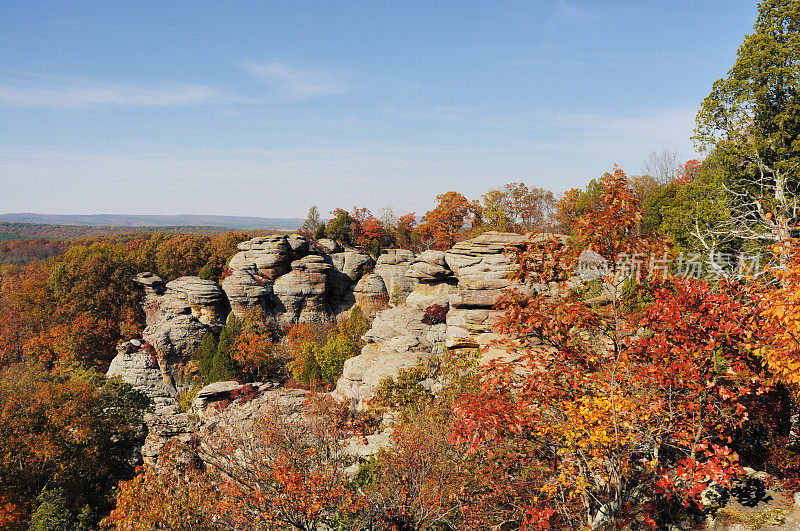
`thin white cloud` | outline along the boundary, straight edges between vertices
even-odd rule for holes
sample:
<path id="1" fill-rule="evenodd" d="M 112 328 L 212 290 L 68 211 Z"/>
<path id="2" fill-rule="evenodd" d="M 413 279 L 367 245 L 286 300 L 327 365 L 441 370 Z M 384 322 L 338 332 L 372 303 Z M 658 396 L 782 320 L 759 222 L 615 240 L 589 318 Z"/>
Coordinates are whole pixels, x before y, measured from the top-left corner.
<path id="1" fill-rule="evenodd" d="M 0 105 L 14 107 L 43 107 L 67 109 L 87 109 L 117 106 L 138 107 L 158 107 L 191 106 L 212 103 L 244 103 L 248 101 L 239 97 L 225 94 L 222 90 L 213 87 L 189 84 L 167 83 L 148 86 L 104 83 L 92 80 L 79 80 L 41 76 L 37 76 L 46 80 L 30 79 L 0 80 Z"/>
<path id="2" fill-rule="evenodd" d="M 550 117 L 549 122 L 560 129 L 574 132 L 573 134 L 597 141 L 605 145 L 616 146 L 618 150 L 646 144 L 652 146 L 651 149 L 660 149 L 661 145 L 675 142 L 680 139 L 687 146 L 690 142 L 696 108 L 676 108 L 644 111 L 634 115 L 627 116 L 587 113 L 556 114 Z"/>
<path id="3" fill-rule="evenodd" d="M 273 62 L 266 64 L 247 62 L 241 65 L 248 73 L 269 87 L 279 98 L 289 101 L 298 101 L 325 96 L 340 95 L 349 91 L 350 87 L 336 76 L 330 72 L 324 70 L 299 68 L 279 62 Z"/>
<path id="4" fill-rule="evenodd" d="M 587 10 L 568 3 L 567 0 L 557 0 L 557 6 L 559 14 L 568 18 L 581 19 L 591 19 L 598 18 L 598 15 Z"/>

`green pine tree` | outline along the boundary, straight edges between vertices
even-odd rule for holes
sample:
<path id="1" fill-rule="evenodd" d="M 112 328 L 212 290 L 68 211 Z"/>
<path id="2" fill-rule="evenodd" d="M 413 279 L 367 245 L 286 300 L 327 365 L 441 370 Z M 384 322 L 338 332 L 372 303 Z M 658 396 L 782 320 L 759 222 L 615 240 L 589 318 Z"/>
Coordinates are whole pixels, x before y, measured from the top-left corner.
<path id="1" fill-rule="evenodd" d="M 216 381 L 223 381 L 241 377 L 242 373 L 237 364 L 232 358 L 231 353 L 234 348 L 235 340 L 241 332 L 242 326 L 241 320 L 232 312 L 221 332 L 215 354 L 214 354 L 206 383 L 212 383 Z"/>

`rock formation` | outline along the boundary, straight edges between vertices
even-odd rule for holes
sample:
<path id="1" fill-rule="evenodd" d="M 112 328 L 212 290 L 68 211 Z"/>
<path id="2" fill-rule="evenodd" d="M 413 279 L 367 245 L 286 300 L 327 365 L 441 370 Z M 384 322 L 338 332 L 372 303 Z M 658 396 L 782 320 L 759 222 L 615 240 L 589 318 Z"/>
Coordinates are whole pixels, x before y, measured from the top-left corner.
<path id="1" fill-rule="evenodd" d="M 206 332 L 218 333 L 223 326 L 228 313 L 228 301 L 223 291 L 215 282 L 203 280 L 196 277 L 182 277 L 165 284 L 161 278 L 151 273 L 144 273 L 136 276 L 134 280 L 143 287 L 144 294 L 142 305 L 146 318 L 146 327 L 143 333 L 143 339 L 154 348 L 164 380 L 173 387 L 181 387 L 185 371 L 191 370 L 187 363 L 191 355 L 198 346 Z"/>
<path id="2" fill-rule="evenodd" d="M 282 324 L 330 321 L 345 314 L 356 303 L 375 321 L 363 338 L 367 343 L 360 355 L 347 360 L 333 396 L 348 401 L 355 407 L 364 407 L 382 381 L 443 352 L 445 348 L 490 354 L 498 312 L 493 307 L 503 290 L 510 285 L 509 275 L 515 267 L 503 249 L 525 243 L 525 236 L 488 231 L 477 238 L 459 243 L 447 251 L 426 251 L 416 256 L 407 250 L 384 251 L 375 262 L 369 255 L 353 250 L 344 250 L 334 242 L 321 241 L 311 245 L 299 235 L 259 237 L 239 244 L 240 251 L 232 259 L 222 286 L 194 277 L 183 277 L 167 283 L 152 273 L 142 273 L 135 278 L 143 291 L 142 305 L 147 321 L 143 342 L 135 340 L 121 345 L 109 371 L 137 387 L 153 399 L 157 409 L 148 421 L 150 433 L 142 455 L 151 460 L 169 437 L 185 437 L 199 429 L 187 415 L 177 411 L 177 394 L 187 389 L 192 365 L 190 358 L 206 332 L 219 333 L 230 311 L 242 315 L 257 307 Z M 199 391 L 193 405 L 193 418 L 210 422 L 209 407 L 240 387 L 236 382 L 216 383 Z M 257 384 L 257 392 L 291 404 L 303 393 L 275 388 L 274 384 Z M 437 320 L 425 316 L 432 306 L 440 306 Z M 253 403 L 267 403 L 261 397 Z"/>
<path id="3" fill-rule="evenodd" d="M 383 281 L 389 298 L 388 302 L 392 304 L 399 304 L 403 302 L 408 294 L 416 288 L 418 281 L 414 278 L 406 276 L 408 270 L 415 258 L 414 254 L 411 250 L 397 249 L 390 249 L 382 252 L 378 258 L 373 273 L 381 277 Z"/>
<path id="4" fill-rule="evenodd" d="M 320 255 L 310 255 L 291 263 L 292 271 L 278 279 L 273 286 L 274 293 L 280 302 L 277 313 L 283 324 L 289 324 L 293 322 L 322 322 L 330 319 L 331 311 L 329 303 L 326 296 L 329 290 L 328 278 L 328 271 L 333 267 Z"/>
<path id="5" fill-rule="evenodd" d="M 155 413 L 161 415 L 166 415 L 176 412 L 176 391 L 174 387 L 165 381 L 155 351 L 141 340 L 133 339 L 117 346 L 117 355 L 112 361 L 107 372 L 107 377 L 118 376 L 124 381 L 132 385 L 152 400 Z"/>
<path id="6" fill-rule="evenodd" d="M 400 370 L 411 368 L 435 355 L 441 354 L 446 347 L 452 350 L 463 349 L 473 352 L 478 348 L 486 356 L 496 356 L 490 344 L 500 337 L 493 329 L 499 315 L 494 306 L 504 289 L 512 285 L 508 277 L 514 269 L 513 261 L 503 252 L 506 248 L 525 244 L 527 237 L 516 234 L 488 232 L 473 239 L 458 243 L 449 251 L 426 251 L 415 257 L 407 267 L 405 275 L 417 284 L 402 303 L 392 308 L 378 312 L 371 329 L 363 337 L 368 342 L 360 355 L 346 361 L 334 395 L 340 400 L 349 400 L 354 407 L 363 407 L 374 394 L 380 381 L 389 377 L 396 377 Z M 447 310 L 446 323 L 423 323 L 426 309 L 437 304 Z"/>
<path id="7" fill-rule="evenodd" d="M 358 282 L 353 289 L 354 301 L 362 310 L 367 319 L 373 319 L 378 311 L 386 307 L 389 299 L 385 283 L 382 277 L 375 273 L 370 273 L 363 276 Z"/>

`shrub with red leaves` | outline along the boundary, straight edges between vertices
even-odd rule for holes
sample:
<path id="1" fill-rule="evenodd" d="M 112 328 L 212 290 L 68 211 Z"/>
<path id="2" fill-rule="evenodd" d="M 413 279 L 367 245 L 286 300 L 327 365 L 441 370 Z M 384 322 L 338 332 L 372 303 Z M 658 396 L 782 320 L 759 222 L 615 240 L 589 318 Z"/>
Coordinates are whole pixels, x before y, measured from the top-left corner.
<path id="1" fill-rule="evenodd" d="M 422 319 L 422 323 L 429 325 L 433 325 L 440 324 L 445 322 L 448 309 L 445 305 L 434 304 L 425 309 L 424 317 Z"/>
<path id="2" fill-rule="evenodd" d="M 251 384 L 249 383 L 231 391 L 229 396 L 231 401 L 239 400 L 243 403 L 247 402 L 260 395 L 260 391 Z"/>
<path id="3" fill-rule="evenodd" d="M 158 365 L 157 353 L 153 345 L 146 341 L 142 344 L 141 350 L 150 356 L 151 367 L 157 367 Z"/>

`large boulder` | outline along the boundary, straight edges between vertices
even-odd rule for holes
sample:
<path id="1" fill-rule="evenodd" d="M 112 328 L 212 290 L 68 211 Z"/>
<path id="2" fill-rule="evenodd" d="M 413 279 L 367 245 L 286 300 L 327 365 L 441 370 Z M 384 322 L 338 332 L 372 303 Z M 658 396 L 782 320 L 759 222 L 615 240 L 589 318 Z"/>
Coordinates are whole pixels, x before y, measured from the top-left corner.
<path id="1" fill-rule="evenodd" d="M 309 254 L 310 249 L 310 245 L 307 239 L 297 234 L 293 234 L 287 237 L 287 242 L 290 249 L 291 260 L 297 260 Z"/>
<path id="2" fill-rule="evenodd" d="M 313 245 L 314 249 L 319 252 L 325 254 L 332 254 L 344 251 L 342 247 L 337 241 L 330 239 L 324 238 L 316 241 Z"/>
<path id="3" fill-rule="evenodd" d="M 329 288 L 328 299 L 329 305 L 333 314 L 344 316 L 355 303 L 354 288 L 365 272 L 374 266 L 374 260 L 367 254 L 350 249 L 345 251 L 331 254 L 327 257 L 332 267 L 328 272 L 328 282 Z"/>
<path id="4" fill-rule="evenodd" d="M 134 278 L 144 289 L 145 293 L 142 304 L 146 319 L 146 326 L 142 337 L 154 348 L 164 379 L 179 389 L 184 389 L 190 357 L 199 345 L 204 335 L 208 332 L 218 333 L 224 325 L 228 312 L 227 298 L 221 288 L 214 282 L 201 279 L 197 277 L 181 277 L 166 284 L 159 278 L 151 273 L 143 273 Z"/>
<path id="5" fill-rule="evenodd" d="M 387 346 L 371 344 L 364 347 L 361 354 L 345 361 L 343 373 L 337 382 L 337 386 L 332 396 L 338 400 L 347 402 L 356 409 L 363 409 L 374 396 L 381 381 L 390 377 L 396 377 L 401 370 L 413 368 L 431 357 L 431 353 L 424 350 L 408 349 L 400 350 Z"/>
<path id="6" fill-rule="evenodd" d="M 428 283 L 420 283 L 407 297 L 405 301 L 405 305 L 414 308 L 425 309 L 431 306 L 436 305 L 444 306 L 445 308 L 449 307 L 449 296 L 456 288 L 448 283 L 440 283 L 436 284 Z"/>
<path id="7" fill-rule="evenodd" d="M 263 310 L 266 316 L 274 316 L 275 308 L 272 303 L 273 289 L 273 282 L 259 274 L 255 265 L 252 264 L 241 269 L 235 269 L 223 279 L 222 288 L 228 298 L 232 312 L 241 317 L 253 310 L 258 309 Z"/>
<path id="8" fill-rule="evenodd" d="M 275 235 L 263 237 L 257 237 L 239 244 L 240 252 L 233 256 L 228 266 L 230 271 L 223 281 L 222 286 L 230 302 L 231 310 L 239 317 L 254 309 L 262 309 L 266 316 L 274 317 L 277 311 L 273 290 L 273 283 L 279 277 L 289 272 L 291 262 L 307 255 L 309 251 L 309 245 L 306 239 L 298 235 L 288 236 Z"/>
<path id="9" fill-rule="evenodd" d="M 133 339 L 117 345 L 117 354 L 112 361 L 106 374 L 109 378 L 116 376 L 136 389 L 151 399 L 156 414 L 163 415 L 175 413 L 177 404 L 177 390 L 173 384 L 164 378 L 154 349 L 142 340 Z"/>
<path id="10" fill-rule="evenodd" d="M 254 238 L 238 244 L 240 251 L 231 259 L 229 266 L 232 270 L 249 268 L 254 266 L 260 276 L 272 281 L 289 272 L 292 259 L 293 249 L 285 235 L 272 235 Z"/>
<path id="11" fill-rule="evenodd" d="M 353 289 L 355 302 L 361 309 L 367 319 L 372 319 L 378 311 L 386 307 L 388 300 L 388 294 L 383 279 L 378 275 L 373 272 L 362 277 Z"/>
<path id="12" fill-rule="evenodd" d="M 292 272 L 282 276 L 274 283 L 273 290 L 280 304 L 277 312 L 281 321 L 285 324 L 289 324 L 297 322 L 322 322 L 330 319 L 331 311 L 327 298 L 328 289 L 327 274 L 332 267 L 323 256 L 316 255 L 310 255 L 291 263 Z"/>
<path id="13" fill-rule="evenodd" d="M 443 251 L 431 250 L 423 252 L 416 256 L 406 273 L 407 277 L 415 279 L 421 282 L 436 283 L 445 281 L 453 276 L 453 272 L 445 261 L 445 254 Z"/>
<path id="14" fill-rule="evenodd" d="M 258 382 L 243 384 L 236 381 L 219 381 L 207 385 L 200 389 L 192 402 L 190 412 L 200 419 L 208 418 L 238 400 L 239 404 L 245 403 L 261 395 L 263 392 L 277 388 L 278 384 L 270 382 Z"/>
<path id="15" fill-rule="evenodd" d="M 495 338 L 494 327 L 501 313 L 494 308 L 505 290 L 514 284 L 510 278 L 516 267 L 507 251 L 526 244 L 530 241 L 531 236 L 490 231 L 475 238 L 457 243 L 449 250 L 445 252 L 445 261 L 458 280 L 457 287 L 449 292 L 449 311 L 447 315 L 447 337 L 446 346 L 451 349 L 465 348 L 486 350 L 490 339 Z"/>
<path id="16" fill-rule="evenodd" d="M 512 285 L 509 276 L 514 270 L 514 264 L 510 257 L 505 254 L 505 250 L 510 247 L 522 245 L 529 241 L 527 236 L 517 234 L 488 231 L 473 239 L 456 243 L 452 248 L 444 253 L 444 259 L 447 265 L 453 272 L 458 279 L 458 284 L 462 289 L 483 290 L 498 290 Z"/>
<path id="17" fill-rule="evenodd" d="M 389 302 L 393 304 L 399 304 L 403 302 L 408 294 L 418 285 L 418 278 L 412 278 L 406 275 L 409 268 L 415 259 L 415 255 L 412 251 L 403 249 L 390 249 L 382 251 L 375 264 L 374 273 L 381 277 L 383 281 L 389 296 Z"/>
<path id="18" fill-rule="evenodd" d="M 398 375 L 399 371 L 417 366 L 419 362 L 442 353 L 446 332 L 446 324 L 428 324 L 424 323 L 424 309 L 402 305 L 378 312 L 371 328 L 363 338 L 368 344 L 362 349 L 361 354 L 345 361 L 342 375 L 333 394 L 336 399 L 349 401 L 353 407 L 363 408 L 374 395 L 381 380 Z"/>
<path id="19" fill-rule="evenodd" d="M 255 238 L 239 244 L 241 251 L 232 258 L 229 267 L 230 271 L 221 285 L 230 302 L 231 310 L 240 317 L 256 308 L 262 309 L 265 315 L 284 323 L 300 321 L 307 322 L 329 320 L 340 314 L 344 315 L 355 303 L 354 287 L 365 273 L 375 265 L 370 255 L 351 249 L 343 250 L 339 244 L 331 240 L 318 240 L 312 247 L 304 237 L 295 234 L 290 236 L 272 236 Z"/>
<path id="20" fill-rule="evenodd" d="M 366 270 L 373 268 L 374 262 L 370 255 L 351 249 L 346 251 L 332 254 L 330 256 L 333 267 L 346 278 L 350 285 L 354 285 L 362 277 Z"/>
<path id="21" fill-rule="evenodd" d="M 156 352 L 150 344 L 142 340 L 133 339 L 117 346 L 117 354 L 111 363 L 107 372 L 107 377 L 118 377 L 123 381 L 130 384 L 150 399 L 153 409 L 146 414 L 144 419 L 147 426 L 147 436 L 139 453 L 146 464 L 154 464 L 162 447 L 169 441 L 176 438 L 184 442 L 188 441 L 194 431 L 193 422 L 178 410 L 178 391 L 171 377 L 165 377 Z"/>

